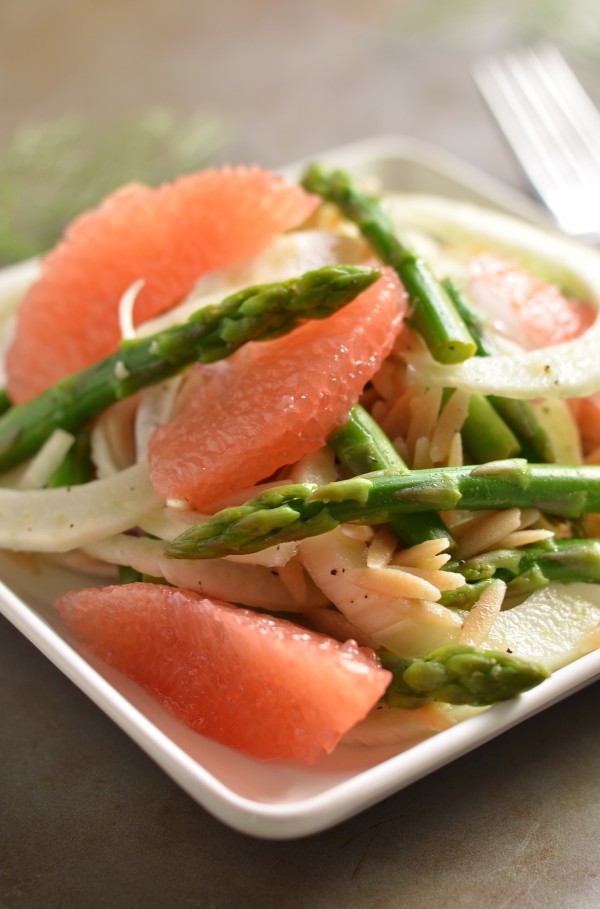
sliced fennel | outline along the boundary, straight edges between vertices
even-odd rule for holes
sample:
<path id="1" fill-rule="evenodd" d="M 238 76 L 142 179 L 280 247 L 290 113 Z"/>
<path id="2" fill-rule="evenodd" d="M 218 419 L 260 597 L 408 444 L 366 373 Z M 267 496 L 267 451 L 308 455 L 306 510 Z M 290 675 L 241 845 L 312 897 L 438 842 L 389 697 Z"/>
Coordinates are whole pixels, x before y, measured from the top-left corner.
<path id="1" fill-rule="evenodd" d="M 434 702 L 410 709 L 405 708 L 389 707 L 385 704 L 381 703 L 363 720 L 346 733 L 343 740 L 344 744 L 352 746 L 369 746 L 394 745 L 408 747 L 423 740 L 454 725 L 455 721 L 452 708 L 447 705 Z"/>
<path id="2" fill-rule="evenodd" d="M 538 422 L 546 434 L 551 446 L 556 463 L 563 464 L 580 464 L 583 460 L 579 430 L 567 402 L 558 398 L 542 398 L 531 401 L 531 407 Z"/>
<path id="3" fill-rule="evenodd" d="M 231 602 L 277 611 L 297 612 L 324 605 L 327 601 L 325 595 L 307 579 L 292 589 L 286 582 L 285 570 L 275 571 L 270 568 L 258 565 L 236 563 L 226 559 L 204 560 L 182 560 L 166 558 L 163 554 L 164 546 L 162 542 L 145 537 L 134 537 L 124 534 L 118 534 L 85 547 L 86 553 L 94 558 L 117 564 L 129 566 L 146 575 L 163 578 L 169 583 L 179 587 Z"/>
<path id="4" fill-rule="evenodd" d="M 420 196 L 389 196 L 386 201 L 389 212 L 400 228 L 405 225 L 414 230 L 419 230 L 439 238 L 440 244 L 449 236 L 453 245 L 448 249 L 440 246 L 440 258 L 436 268 L 447 271 L 453 252 L 457 259 L 490 249 L 512 257 L 525 268 L 548 280 L 559 284 L 569 293 L 589 303 L 598 312 L 600 305 L 600 254 L 588 247 L 502 214 L 449 200 Z M 597 317 L 590 329 L 575 340 L 539 349 L 484 357 L 474 357 L 460 364 L 448 366 L 438 363 L 421 351 L 406 358 L 422 383 L 459 388 L 470 392 L 525 399 L 545 397 L 567 398 L 590 395 L 600 389 L 600 318 Z M 464 266 L 457 265 L 459 273 Z"/>
<path id="5" fill-rule="evenodd" d="M 110 477 L 71 487 L 20 490 L 0 488 L 0 548 L 23 551 L 42 552 L 66 552 L 133 527 L 146 515 L 163 504 L 151 487 L 147 463 L 141 462 Z"/>
<path id="6" fill-rule="evenodd" d="M 260 283 L 287 280 L 308 271 L 332 264 L 362 264 L 366 255 L 365 245 L 360 239 L 336 234 L 325 230 L 303 230 L 291 232 L 277 238 L 260 254 L 224 269 L 207 274 L 198 283 L 196 287 L 182 303 L 165 313 L 137 327 L 136 336 L 147 336 L 184 321 L 199 309 L 219 302 L 226 296 L 240 289 Z"/>
<path id="7" fill-rule="evenodd" d="M 146 389 L 140 396 L 140 401 L 135 413 L 134 425 L 135 448 L 138 459 L 147 459 L 149 441 L 152 434 L 157 427 L 167 422 L 172 416 L 177 396 L 183 377 L 179 375 Z"/>
<path id="8" fill-rule="evenodd" d="M 547 397 L 570 398 L 588 396 L 600 390 L 600 320 L 597 319 L 589 330 L 575 340 L 544 348 L 511 355 L 483 357 L 474 357 L 458 365 L 446 366 L 436 362 L 428 355 L 420 354 L 407 356 L 410 367 L 419 377 L 419 382 L 431 385 L 456 388 L 473 393 L 523 399 L 534 399 L 542 395 Z"/>
<path id="9" fill-rule="evenodd" d="M 593 648 L 591 634 L 600 624 L 600 585 L 580 583 L 565 584 L 553 583 L 531 595 L 519 605 L 499 613 L 483 645 L 495 650 L 509 650 L 524 659 L 539 663 L 551 671 L 565 665 Z"/>
<path id="10" fill-rule="evenodd" d="M 145 283 L 144 279 L 140 278 L 131 285 L 122 296 L 119 306 L 119 325 L 122 338 L 127 339 L 131 339 L 136 337 L 133 314 L 136 301 Z"/>
<path id="11" fill-rule="evenodd" d="M 47 484 L 55 470 L 59 467 L 75 440 L 73 435 L 61 429 L 56 429 L 44 445 L 30 461 L 22 472 L 16 484 L 18 488 L 27 489 L 42 488 Z"/>

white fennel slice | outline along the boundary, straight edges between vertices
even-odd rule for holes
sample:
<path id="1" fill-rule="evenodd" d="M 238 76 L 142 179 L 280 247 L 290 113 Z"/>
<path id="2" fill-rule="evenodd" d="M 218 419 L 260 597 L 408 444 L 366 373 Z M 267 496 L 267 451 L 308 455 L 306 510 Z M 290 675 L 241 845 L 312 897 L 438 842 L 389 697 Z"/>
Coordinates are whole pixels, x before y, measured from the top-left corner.
<path id="1" fill-rule="evenodd" d="M 600 253 L 589 247 L 512 217 L 476 206 L 430 196 L 388 196 L 385 203 L 392 218 L 398 225 L 439 238 L 441 242 L 450 237 L 457 254 L 467 255 L 483 251 L 493 251 L 513 257 L 520 265 L 563 287 L 568 293 L 592 305 L 597 316 L 588 330 L 574 340 L 542 348 L 483 357 L 473 357 L 458 365 L 439 364 L 425 352 L 412 353 L 407 358 L 422 383 L 463 389 L 470 392 L 528 399 L 542 396 L 564 398 L 589 395 L 600 389 L 600 358 L 597 353 L 600 343 Z M 438 266 L 445 271 L 437 276 L 445 278 L 451 250 L 443 255 Z M 436 269 L 435 257 L 430 264 Z"/>
<path id="2" fill-rule="evenodd" d="M 162 541 L 122 534 L 118 534 L 85 547 L 85 552 L 94 558 L 115 564 L 126 565 L 145 575 L 162 578 L 172 585 L 226 601 L 273 610 L 296 612 L 325 605 L 326 597 L 308 580 L 296 589 L 286 583 L 285 568 L 280 572 L 261 565 L 242 564 L 225 559 L 190 560 L 167 558 L 164 554 L 164 545 Z"/>
<path id="3" fill-rule="evenodd" d="M 291 232 L 275 239 L 264 251 L 252 258 L 204 276 L 186 299 L 178 306 L 138 327 L 136 336 L 148 336 L 187 319 L 197 310 L 219 302 L 225 297 L 243 288 L 262 283 L 288 280 L 309 271 L 333 264 L 361 264 L 365 257 L 365 244 L 357 238 L 339 235 L 325 230 L 304 230 Z"/>
<path id="4" fill-rule="evenodd" d="M 66 552 L 136 526 L 147 514 L 163 505 L 152 489 L 147 463 L 141 462 L 110 477 L 71 487 L 18 490 L 0 487 L 0 548 L 22 551 L 41 552 Z"/>
<path id="5" fill-rule="evenodd" d="M 519 605 L 498 614 L 492 628 L 481 646 L 492 650 L 509 651 L 522 658 L 536 662 L 553 671 L 581 656 L 593 648 L 593 632 L 600 622 L 600 585 L 581 583 L 562 584 L 553 582 L 547 587 L 535 592 Z"/>
<path id="6" fill-rule="evenodd" d="M 367 746 L 395 745 L 409 747 L 418 742 L 452 726 L 456 722 L 447 704 L 431 703 L 412 709 L 390 707 L 380 702 L 367 717 L 345 734 L 343 741 L 344 745 Z"/>

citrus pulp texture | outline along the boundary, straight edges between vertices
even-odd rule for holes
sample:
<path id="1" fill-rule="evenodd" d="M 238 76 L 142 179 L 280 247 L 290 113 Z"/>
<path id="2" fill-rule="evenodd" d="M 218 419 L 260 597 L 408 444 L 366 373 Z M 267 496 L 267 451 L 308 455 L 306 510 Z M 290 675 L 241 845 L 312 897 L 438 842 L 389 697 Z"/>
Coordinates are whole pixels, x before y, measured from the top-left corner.
<path id="1" fill-rule="evenodd" d="M 198 278 L 205 273 L 257 254 L 278 234 L 301 223 L 316 207 L 317 199 L 259 167 L 213 169 L 186 176 L 156 189 L 133 184 L 107 197 L 99 207 L 74 220 L 61 243 L 43 260 L 40 279 L 31 287 L 19 309 L 15 337 L 7 356 L 8 392 L 16 403 L 34 397 L 66 374 L 75 372 L 114 352 L 120 337 L 118 318 L 119 301 L 127 289 L 141 278 L 145 283 L 135 303 L 135 322 L 140 323 L 174 306 L 191 291 Z"/>
<path id="2" fill-rule="evenodd" d="M 580 301 L 566 297 L 556 285 L 546 283 L 510 262 L 492 254 L 481 254 L 473 259 L 470 264 L 471 273 L 478 282 L 496 297 L 496 314 L 501 321 L 505 318 L 511 329 L 510 336 L 525 347 L 531 349 L 565 342 L 582 334 L 593 322 L 595 315 L 593 308 Z"/>
<path id="3" fill-rule="evenodd" d="M 155 584 L 138 583 L 65 593 L 56 604 L 61 617 L 98 656 L 140 684 L 179 719 L 199 733 L 261 760 L 293 758 L 311 762 L 334 748 L 343 734 L 368 713 L 385 691 L 392 675 L 381 668 L 372 652 L 359 649 L 354 642 L 342 643 L 286 621 L 221 603 L 184 590 Z"/>
<path id="4" fill-rule="evenodd" d="M 387 356 L 401 327 L 406 307 L 405 295 L 395 275 L 390 271 L 351 303 L 323 321 L 309 322 L 283 337 L 267 342 L 247 344 L 228 360 L 228 368 L 198 387 L 196 393 L 190 394 L 181 413 L 173 421 L 157 429 L 150 440 L 149 455 L 152 484 L 163 499 L 185 500 L 199 510 L 224 494 L 247 487 L 271 475 L 277 469 L 322 446 L 333 429 L 345 421 L 349 408 L 356 402 L 364 386 Z"/>

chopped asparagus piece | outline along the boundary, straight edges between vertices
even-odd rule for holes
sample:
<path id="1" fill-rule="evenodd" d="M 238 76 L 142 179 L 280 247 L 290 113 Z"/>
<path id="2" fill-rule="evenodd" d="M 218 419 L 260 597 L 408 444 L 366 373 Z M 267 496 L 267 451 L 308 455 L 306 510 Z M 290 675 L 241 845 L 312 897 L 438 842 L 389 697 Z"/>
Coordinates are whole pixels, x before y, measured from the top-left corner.
<path id="1" fill-rule="evenodd" d="M 446 291 L 423 260 L 401 242 L 397 235 L 395 227 L 377 200 L 360 192 L 348 174 L 341 170 L 329 171 L 316 163 L 308 169 L 302 180 L 304 188 L 337 205 L 345 216 L 356 223 L 364 237 L 382 261 L 394 268 L 403 283 L 413 308 L 411 322 L 424 339 L 433 357 L 441 363 L 459 363 L 476 354 L 476 344 Z"/>
<path id="2" fill-rule="evenodd" d="M 470 611 L 476 604 L 487 588 L 491 585 L 493 578 L 464 584 L 458 588 L 443 591 L 439 601 L 443 606 L 461 610 Z M 459 570 L 458 565 L 454 565 L 456 569 Z M 445 570 L 448 570 L 448 566 L 445 566 Z"/>
<path id="3" fill-rule="evenodd" d="M 353 475 L 357 475 L 374 471 L 391 469 L 407 475 L 410 471 L 388 437 L 377 423 L 361 405 L 355 405 L 351 410 L 347 422 L 330 436 L 328 443 L 334 450 L 341 464 Z M 446 539 L 452 544 L 452 536 L 444 523 L 435 513 L 419 515 L 415 514 L 408 517 L 400 515 L 391 516 L 389 523 L 390 528 L 404 546 L 411 546 L 429 539 Z"/>
<path id="4" fill-rule="evenodd" d="M 322 268 L 284 282 L 253 286 L 233 294 L 218 304 L 200 309 L 185 322 L 149 337 L 123 341 L 117 352 L 88 368 L 63 378 L 50 389 L 28 402 L 11 407 L 0 419 L 0 471 L 12 467 L 35 453 L 57 427 L 73 432 L 83 426 L 113 403 L 176 374 L 195 361 L 210 363 L 228 356 L 249 340 L 267 340 L 286 333 L 307 319 L 324 318 L 355 298 L 379 278 L 380 270 L 363 267 L 337 265 Z"/>
<path id="5" fill-rule="evenodd" d="M 513 433 L 521 449 L 520 453 L 532 461 L 555 462 L 556 458 L 548 435 L 537 419 L 529 402 L 490 395 L 487 399 Z M 476 315 L 471 309 L 462 292 L 451 279 L 444 279 L 443 284 L 457 311 L 467 326 L 476 344 L 478 356 L 490 356 L 490 352 L 484 341 L 481 328 Z M 485 456 L 479 457 L 476 451 L 472 453 L 481 461 L 488 460 Z M 469 449 L 468 440 L 465 441 Z"/>
<path id="6" fill-rule="evenodd" d="M 393 679 L 385 695 L 386 702 L 391 706 L 406 706 L 406 698 L 434 700 L 456 705 L 488 706 L 495 703 L 513 698 L 537 685 L 550 676 L 543 667 L 527 662 L 507 653 L 481 650 L 461 645 L 449 645 L 440 648 L 421 658 L 406 658 L 389 653 L 380 654 L 384 667 L 393 672 Z"/>
<path id="7" fill-rule="evenodd" d="M 537 573 L 537 588 L 551 581 L 600 583 L 600 539 L 549 539 L 543 542 L 519 549 L 498 549 L 476 556 L 456 565 L 458 569 L 468 581 L 477 581 L 497 577 L 510 582 L 534 571 Z"/>
<path id="8" fill-rule="evenodd" d="M 375 524 L 387 523 L 393 515 L 460 509 L 477 510 L 536 507 L 544 512 L 565 517 L 577 517 L 586 512 L 600 512 L 600 466 L 531 465 L 523 459 L 510 459 L 476 466 L 437 468 L 413 471 L 409 474 L 391 470 L 375 475 L 356 477 L 319 487 L 314 484 L 297 484 L 273 489 L 241 506 L 224 510 L 191 528 L 171 542 L 167 549 L 168 556 L 184 558 L 208 558 L 237 553 L 254 552 L 284 541 L 297 540 L 327 532 L 342 523 Z"/>
<path id="9" fill-rule="evenodd" d="M 5 389 L 0 389 L 0 415 L 7 411 L 12 405 L 9 395 Z"/>
<path id="10" fill-rule="evenodd" d="M 513 457 L 521 453 L 521 447 L 517 438 L 500 414 L 496 410 L 489 399 L 481 395 L 471 394 L 469 402 L 469 411 L 461 430 L 461 435 L 465 448 L 476 462 L 480 463 Z"/>
<path id="11" fill-rule="evenodd" d="M 77 485 L 87 482 L 93 478 L 93 466 L 91 456 L 91 433 L 87 430 L 82 430 L 78 434 L 62 462 L 51 477 L 47 484 L 47 488 L 53 488 Z"/>

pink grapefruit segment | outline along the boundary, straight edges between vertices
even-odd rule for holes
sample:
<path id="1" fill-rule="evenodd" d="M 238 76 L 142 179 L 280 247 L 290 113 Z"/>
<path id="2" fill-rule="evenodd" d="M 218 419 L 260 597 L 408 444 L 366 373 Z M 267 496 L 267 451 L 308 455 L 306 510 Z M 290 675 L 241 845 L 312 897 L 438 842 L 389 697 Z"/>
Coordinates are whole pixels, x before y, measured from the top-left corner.
<path id="1" fill-rule="evenodd" d="M 578 336 L 590 326 L 595 317 L 595 310 L 580 301 L 565 297 L 557 286 L 549 284 L 502 258 L 489 254 L 482 254 L 471 260 L 470 271 L 474 278 L 496 297 L 497 316 L 515 329 L 510 334 L 526 348 L 536 348 L 564 342 Z"/>
<path id="2" fill-rule="evenodd" d="M 259 253 L 278 234 L 301 223 L 315 208 L 319 200 L 258 166 L 206 170 L 155 189 L 139 185 L 128 186 L 112 194 L 98 207 L 73 222 L 61 243 L 44 259 L 40 278 L 30 290 L 20 308 L 15 340 L 7 356 L 8 391 L 17 403 L 37 395 L 67 373 L 77 371 L 113 352 L 119 340 L 118 305 L 122 295 L 138 278 L 146 281 L 134 308 L 137 322 L 144 321 L 172 307 L 188 294 L 202 274 Z"/>
<path id="3" fill-rule="evenodd" d="M 246 345 L 230 359 L 228 369 L 190 395 L 182 412 L 172 422 L 154 431 L 149 450 L 152 483 L 160 497 L 186 500 L 199 510 L 226 493 L 245 488 L 271 475 L 275 470 L 322 446 L 333 429 L 342 423 L 367 382 L 387 356 L 402 325 L 406 304 L 404 293 L 394 273 L 390 272 L 343 309 L 323 321 L 309 322 L 284 337 L 271 341 Z"/>
<path id="4" fill-rule="evenodd" d="M 392 674 L 381 668 L 373 653 L 359 649 L 354 642 L 340 642 L 285 621 L 224 604 L 181 589 L 152 584 L 138 583 L 65 593 L 57 603 L 58 612 L 74 633 L 105 661 L 137 682 L 184 723 L 199 733 L 261 760 L 293 758 L 311 762 L 334 748 L 344 734 L 368 713 L 386 690 Z"/>

